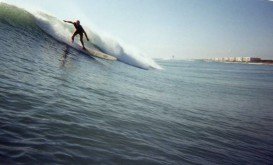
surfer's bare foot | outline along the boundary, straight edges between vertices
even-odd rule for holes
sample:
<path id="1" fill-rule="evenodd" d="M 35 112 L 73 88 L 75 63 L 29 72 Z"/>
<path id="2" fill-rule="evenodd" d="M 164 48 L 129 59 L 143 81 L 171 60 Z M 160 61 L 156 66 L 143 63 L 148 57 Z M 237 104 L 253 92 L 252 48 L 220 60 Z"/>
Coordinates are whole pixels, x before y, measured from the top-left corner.
<path id="1" fill-rule="evenodd" d="M 81 49 L 86 50 L 86 48 L 84 47 Z"/>

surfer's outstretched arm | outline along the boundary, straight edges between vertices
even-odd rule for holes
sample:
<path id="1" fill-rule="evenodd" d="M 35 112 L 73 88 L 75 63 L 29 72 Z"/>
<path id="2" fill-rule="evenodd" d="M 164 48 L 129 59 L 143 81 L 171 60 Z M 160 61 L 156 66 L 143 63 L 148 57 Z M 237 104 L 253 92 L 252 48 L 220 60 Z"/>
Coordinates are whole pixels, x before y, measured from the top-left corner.
<path id="1" fill-rule="evenodd" d="M 75 22 L 63 20 L 64 22 L 73 24 Z"/>

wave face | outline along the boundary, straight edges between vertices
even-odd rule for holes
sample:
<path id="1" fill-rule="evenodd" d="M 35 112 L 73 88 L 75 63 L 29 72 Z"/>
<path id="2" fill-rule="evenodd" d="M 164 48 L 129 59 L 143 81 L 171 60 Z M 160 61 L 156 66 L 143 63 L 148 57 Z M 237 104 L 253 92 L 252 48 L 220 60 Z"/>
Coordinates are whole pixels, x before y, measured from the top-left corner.
<path id="1" fill-rule="evenodd" d="M 29 12 L 25 10 L 7 4 L 1 3 L 1 9 L 0 13 L 4 22 L 16 27 L 20 27 L 29 28 L 33 29 L 38 28 L 42 29 L 43 31 L 57 40 L 64 43 L 69 44 L 74 30 L 74 27 L 60 20 L 55 17 L 43 12 L 38 11 L 34 12 Z M 134 52 L 130 50 L 113 39 L 109 39 L 109 38 L 99 34 L 87 27 L 83 27 L 89 36 L 90 40 L 89 42 L 85 41 L 86 47 L 98 49 L 98 50 L 116 57 L 120 62 L 143 69 L 160 69 L 162 68 L 151 59 L 139 53 Z M 74 41 L 79 43 L 78 39 Z"/>

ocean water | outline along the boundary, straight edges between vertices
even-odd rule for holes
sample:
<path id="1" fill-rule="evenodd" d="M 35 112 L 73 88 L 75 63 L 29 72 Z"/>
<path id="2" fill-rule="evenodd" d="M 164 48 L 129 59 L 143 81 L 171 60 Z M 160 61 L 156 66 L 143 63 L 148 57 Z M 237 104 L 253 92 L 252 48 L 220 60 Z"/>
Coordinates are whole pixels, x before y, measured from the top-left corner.
<path id="1" fill-rule="evenodd" d="M 137 64 L 120 60 L 112 62 L 93 58 L 63 44 L 37 26 L 33 20 L 33 16 L 16 8 L 2 4 L 0 12 L 0 148 L 0 164 L 97 164 L 273 164 L 273 66 L 237 64 L 211 63 L 199 61 L 156 61 L 164 70 L 139 68 Z M 17 12 L 22 14 L 13 14 Z"/>

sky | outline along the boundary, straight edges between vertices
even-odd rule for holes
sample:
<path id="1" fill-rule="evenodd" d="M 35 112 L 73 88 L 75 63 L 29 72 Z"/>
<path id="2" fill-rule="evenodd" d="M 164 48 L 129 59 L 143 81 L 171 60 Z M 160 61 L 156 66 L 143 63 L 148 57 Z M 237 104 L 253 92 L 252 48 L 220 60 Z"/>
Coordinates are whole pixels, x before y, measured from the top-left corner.
<path id="1" fill-rule="evenodd" d="M 243 56 L 260 57 L 264 59 L 273 59 L 273 2 L 265 0 L 95 0 L 80 0 L 76 1 L 72 0 L 0 0 L 1 1 L 21 7 L 42 10 L 48 12 L 58 18 L 72 20 L 80 19 L 83 25 L 88 25 L 89 28 L 114 38 L 142 52 L 148 56 L 154 58 L 162 58 L 167 59 L 173 56 L 177 59 L 191 59 L 232 56 Z"/>

